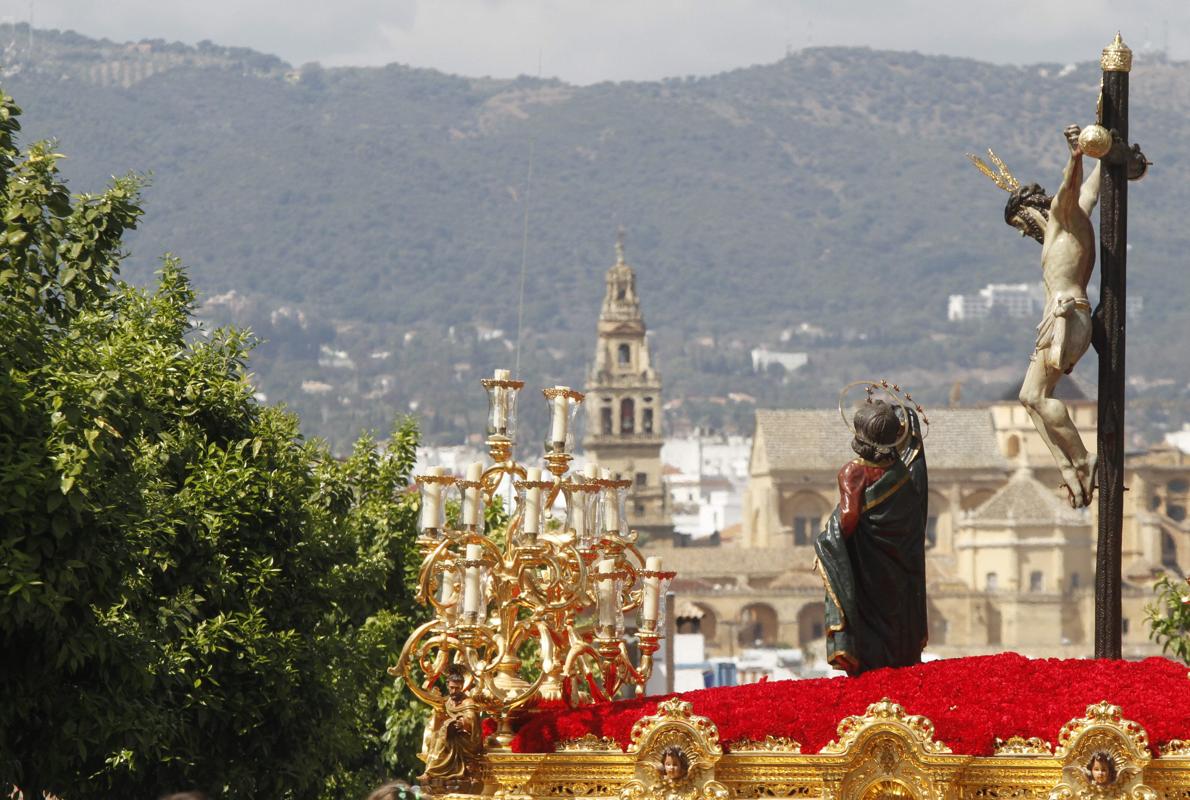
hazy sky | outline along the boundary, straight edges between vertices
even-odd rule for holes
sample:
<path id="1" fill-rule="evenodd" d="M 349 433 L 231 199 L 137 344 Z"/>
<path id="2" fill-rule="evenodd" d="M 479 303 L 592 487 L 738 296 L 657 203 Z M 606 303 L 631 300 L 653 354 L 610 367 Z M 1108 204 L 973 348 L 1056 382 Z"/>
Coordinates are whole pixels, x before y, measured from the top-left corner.
<path id="1" fill-rule="evenodd" d="M 708 74 L 778 59 L 788 50 L 821 45 L 856 45 L 968 57 L 1003 63 L 1092 61 L 1118 28 L 1134 51 L 1165 47 L 1171 59 L 1190 59 L 1190 3 L 1186 0 L 1034 0 L 1030 2 L 969 2 L 965 0 L 523 0 L 27 0 L 0 0 L 0 19 L 62 29 L 119 41 L 149 38 L 243 46 L 279 56 L 295 65 L 315 60 L 327 65 L 376 65 L 398 62 L 472 76 L 509 77 L 539 72 L 576 83 Z"/>

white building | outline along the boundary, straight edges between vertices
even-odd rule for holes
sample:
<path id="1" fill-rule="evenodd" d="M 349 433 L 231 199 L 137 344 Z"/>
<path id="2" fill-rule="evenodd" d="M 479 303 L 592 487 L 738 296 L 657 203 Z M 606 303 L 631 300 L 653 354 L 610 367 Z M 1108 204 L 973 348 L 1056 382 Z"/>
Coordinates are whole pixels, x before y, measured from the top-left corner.
<path id="1" fill-rule="evenodd" d="M 1185 453 L 1190 453 L 1190 423 L 1184 423 L 1183 428 L 1179 431 L 1165 434 L 1164 441 L 1168 444 L 1173 446 Z"/>
<path id="2" fill-rule="evenodd" d="M 443 467 L 448 474 L 465 475 L 468 466 L 474 462 L 483 462 L 486 468 L 489 462 L 486 452 L 476 448 L 463 445 L 456 446 L 428 447 L 418 447 L 415 466 L 413 471 L 414 475 L 425 474 L 428 468 L 432 466 Z"/>
<path id="3" fill-rule="evenodd" d="M 986 318 L 994 312 L 1009 317 L 1028 317 L 1039 316 L 1044 309 L 1045 299 L 1044 283 L 1032 283 L 1004 284 L 988 284 L 975 295 L 950 295 L 948 301 L 948 321 L 961 321 Z"/>
<path id="4" fill-rule="evenodd" d="M 752 441 L 750 437 L 703 432 L 699 431 L 689 437 L 669 438 L 664 441 L 661 453 L 662 462 L 674 467 L 683 474 L 696 477 L 709 476 L 719 476 L 742 482 L 747 480 Z"/>
<path id="5" fill-rule="evenodd" d="M 1046 298 L 1044 283 L 1031 283 L 1003 284 L 988 284 L 976 294 L 957 294 L 948 296 L 947 321 L 962 321 L 982 319 L 994 314 L 1015 318 L 1026 318 L 1039 317 L 1044 311 Z M 1126 299 L 1126 310 L 1129 320 L 1138 319 L 1144 308 L 1144 297 L 1134 294 Z M 1089 300 L 1093 306 L 1098 304 L 1098 286 L 1093 282 L 1087 286 Z"/>
<path id="6" fill-rule="evenodd" d="M 747 482 L 751 442 L 749 437 L 704 433 L 700 432 L 688 437 L 668 439 L 664 442 L 661 453 L 673 517 L 675 531 L 696 538 L 702 538 L 741 522 L 743 490 Z"/>
<path id="7" fill-rule="evenodd" d="M 751 351 L 752 365 L 755 372 L 763 371 L 773 364 L 779 364 L 788 372 L 792 372 L 808 364 L 808 355 L 803 352 L 785 352 L 773 351 L 763 348 L 755 348 Z"/>

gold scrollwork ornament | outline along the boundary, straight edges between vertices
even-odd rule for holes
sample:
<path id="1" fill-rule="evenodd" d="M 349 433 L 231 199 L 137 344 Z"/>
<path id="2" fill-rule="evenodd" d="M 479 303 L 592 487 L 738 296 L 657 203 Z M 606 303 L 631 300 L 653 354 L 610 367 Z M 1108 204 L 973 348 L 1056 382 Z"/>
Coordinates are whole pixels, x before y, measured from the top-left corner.
<path id="1" fill-rule="evenodd" d="M 1138 723 L 1124 718 L 1120 707 L 1102 701 L 1087 707 L 1084 717 L 1068 721 L 1059 734 L 1055 756 L 1064 760 L 1062 778 L 1049 795 L 1049 800 L 1157 800 L 1157 792 L 1142 782 L 1143 769 L 1152 757 L 1146 732 Z"/>
<path id="2" fill-rule="evenodd" d="M 1053 751 L 1052 745 L 1038 737 L 1025 738 L 1020 736 L 1012 736 L 1007 740 L 995 739 L 994 756 L 1053 756 Z"/>
<path id="3" fill-rule="evenodd" d="M 801 744 L 791 738 L 775 736 L 770 734 L 764 740 L 744 739 L 737 740 L 729 744 L 729 748 L 732 753 L 754 753 L 758 752 L 769 753 L 775 752 L 801 754 Z"/>
<path id="4" fill-rule="evenodd" d="M 862 732 L 876 726 L 888 726 L 906 731 L 912 740 L 918 742 L 925 753 L 935 754 L 950 753 L 951 749 L 945 744 L 934 739 L 934 725 L 927 717 L 916 715 L 908 715 L 902 706 L 885 697 L 880 701 L 870 705 L 863 716 L 848 716 L 839 725 L 837 729 L 838 740 L 833 740 L 824 747 L 821 752 L 833 754 L 846 752 L 857 740 Z"/>

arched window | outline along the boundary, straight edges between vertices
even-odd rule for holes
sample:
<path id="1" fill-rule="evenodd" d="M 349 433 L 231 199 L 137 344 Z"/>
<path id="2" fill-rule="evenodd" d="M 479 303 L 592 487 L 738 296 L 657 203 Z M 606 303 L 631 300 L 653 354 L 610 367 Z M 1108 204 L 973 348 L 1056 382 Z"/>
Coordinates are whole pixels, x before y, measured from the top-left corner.
<path id="1" fill-rule="evenodd" d="M 652 407 L 645 407 L 642 411 L 642 433 L 651 434 L 654 432 L 654 413 Z"/>
<path id="2" fill-rule="evenodd" d="M 618 363 L 622 365 L 628 365 L 631 361 L 631 349 L 629 344 L 623 343 L 618 346 Z"/>
<path id="3" fill-rule="evenodd" d="M 635 431 L 635 406 L 632 398 L 622 398 L 620 405 L 620 430 L 621 434 L 632 435 Z"/>
<path id="4" fill-rule="evenodd" d="M 1178 564 L 1176 543 L 1168 531 L 1161 531 L 1161 559 L 1162 565 L 1170 568 L 1177 569 Z"/>
<path id="5" fill-rule="evenodd" d="M 741 611 L 737 639 L 738 643 L 742 646 L 750 647 L 755 646 L 771 646 L 777 642 L 778 620 L 776 612 L 769 604 L 755 603 L 747 606 Z"/>
<path id="6" fill-rule="evenodd" d="M 1035 570 L 1030 572 L 1029 585 L 1029 591 L 1035 593 L 1039 593 L 1044 591 L 1044 577 L 1042 571 L 1038 570 Z"/>
<path id="7" fill-rule="evenodd" d="M 830 506 L 823 498 L 812 492 L 799 492 L 791 497 L 783 499 L 780 508 L 780 518 L 783 526 L 792 532 L 793 545 L 803 546 L 812 544 L 814 537 L 821 531 L 823 519 L 830 514 Z"/>
<path id="8" fill-rule="evenodd" d="M 804 606 L 797 614 L 798 626 L 798 643 L 802 646 L 823 638 L 825 634 L 825 603 L 811 603 Z"/>
<path id="9" fill-rule="evenodd" d="M 988 572 L 986 575 L 986 591 L 990 592 L 994 592 L 998 591 L 998 576 L 996 572 Z"/>

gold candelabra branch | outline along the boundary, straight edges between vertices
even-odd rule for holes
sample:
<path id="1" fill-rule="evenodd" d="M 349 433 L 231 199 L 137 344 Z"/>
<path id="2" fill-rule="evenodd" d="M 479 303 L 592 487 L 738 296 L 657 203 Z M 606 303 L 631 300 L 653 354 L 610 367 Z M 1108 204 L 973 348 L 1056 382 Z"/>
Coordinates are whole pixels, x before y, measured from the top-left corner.
<path id="1" fill-rule="evenodd" d="M 469 674 L 468 695 L 483 712 L 497 719 L 496 747 L 510 743 L 512 715 L 540 699 L 563 700 L 573 705 L 616 696 L 629 685 L 640 695 L 651 675 L 661 637 L 660 601 L 674 573 L 662 571 L 659 557 L 645 558 L 636 545 L 637 534 L 627 526 L 623 500 L 632 482 L 588 462 L 581 473 L 571 473 L 574 419 L 584 395 L 566 386 L 542 390 L 550 411 L 550 429 L 544 443 L 543 468 L 519 464 L 515 461 L 517 396 L 524 384 L 498 369 L 494 377 L 481 381 L 489 400 L 486 443 L 491 464 L 472 463 L 461 477 L 434 466 L 415 478 L 421 494 L 420 568 L 416 596 L 435 616 L 411 634 L 390 674 L 402 678 L 420 700 L 441 709 L 447 698 L 437 685 L 454 663 L 464 666 Z M 485 530 L 483 509 L 504 491 L 515 493 L 515 504 L 502 531 Z M 626 643 L 625 615 L 639 613 L 636 635 L 640 657 L 634 663 Z M 540 668 L 530 681 L 523 648 L 536 643 Z M 457 495 L 460 507 L 458 521 L 447 523 L 446 502 Z"/>

